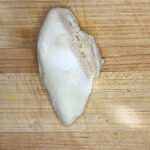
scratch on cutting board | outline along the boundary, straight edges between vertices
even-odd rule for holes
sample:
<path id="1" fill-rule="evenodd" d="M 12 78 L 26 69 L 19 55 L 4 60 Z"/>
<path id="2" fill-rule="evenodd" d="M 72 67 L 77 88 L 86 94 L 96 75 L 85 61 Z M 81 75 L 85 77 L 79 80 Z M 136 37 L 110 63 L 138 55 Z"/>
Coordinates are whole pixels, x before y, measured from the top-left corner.
<path id="1" fill-rule="evenodd" d="M 68 7 L 69 6 L 69 2 L 70 1 L 66 0 L 66 2 L 65 6 Z"/>
<path id="2" fill-rule="evenodd" d="M 16 95 L 14 94 L 9 94 L 7 98 L 8 101 L 14 101 L 16 99 Z"/>
<path id="3" fill-rule="evenodd" d="M 84 17 L 86 26 L 87 29 L 87 19 L 85 13 L 84 5 L 84 1 L 82 0 L 82 5 Z"/>

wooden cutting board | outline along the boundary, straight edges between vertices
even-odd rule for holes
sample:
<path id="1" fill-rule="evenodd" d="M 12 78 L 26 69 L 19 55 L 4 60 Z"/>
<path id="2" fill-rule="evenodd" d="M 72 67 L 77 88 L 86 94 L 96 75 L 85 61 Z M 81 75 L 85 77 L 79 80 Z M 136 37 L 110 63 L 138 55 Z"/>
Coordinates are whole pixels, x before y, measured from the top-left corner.
<path id="1" fill-rule="evenodd" d="M 0 150 L 83 150 L 150 150 L 150 0 L 71 0 L 0 0 Z M 79 21 L 82 29 L 88 33 L 94 36 L 97 44 L 101 50 L 102 55 L 105 60 L 105 64 L 100 77 L 94 81 L 93 88 L 86 111 L 72 126 L 63 126 L 56 116 L 48 97 L 45 89 L 41 82 L 38 74 L 36 54 L 36 43 L 39 30 L 42 22 L 49 9 L 56 6 L 67 7 L 71 9 Z"/>

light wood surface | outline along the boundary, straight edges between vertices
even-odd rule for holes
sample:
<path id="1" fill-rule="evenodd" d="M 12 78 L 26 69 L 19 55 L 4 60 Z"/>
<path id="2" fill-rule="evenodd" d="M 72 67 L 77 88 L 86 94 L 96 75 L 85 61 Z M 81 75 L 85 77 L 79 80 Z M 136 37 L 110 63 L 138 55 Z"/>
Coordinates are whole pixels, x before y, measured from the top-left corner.
<path id="1" fill-rule="evenodd" d="M 150 0 L 67 0 L 0 0 L 0 150 L 76 150 L 80 149 L 91 150 L 150 150 Z M 63 126 L 57 117 L 52 107 L 45 89 L 40 80 L 38 73 L 36 55 L 36 42 L 38 33 L 42 22 L 48 10 L 55 6 L 69 7 L 73 12 L 79 21 L 82 29 L 88 33 L 93 35 L 105 61 L 104 67 L 100 77 L 94 80 L 92 93 L 89 100 L 85 113 L 71 126 Z"/>

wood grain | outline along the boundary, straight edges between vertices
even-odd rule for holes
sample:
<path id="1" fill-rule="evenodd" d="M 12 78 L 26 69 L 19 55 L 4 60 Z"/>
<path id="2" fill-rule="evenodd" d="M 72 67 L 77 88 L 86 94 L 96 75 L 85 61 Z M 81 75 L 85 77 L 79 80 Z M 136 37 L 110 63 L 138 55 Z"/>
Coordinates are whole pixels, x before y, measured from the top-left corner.
<path id="1" fill-rule="evenodd" d="M 150 33 L 150 0 L 72 0 L 0 0 L 0 150 L 78 150 L 149 150 L 150 148 Z M 53 109 L 45 89 L 39 77 L 36 57 L 36 47 L 37 37 L 43 20 L 49 9 L 56 6 L 66 7 L 70 8 L 79 21 L 81 28 L 89 34 L 93 35 L 105 61 L 104 67 L 100 77 L 94 80 L 93 87 L 85 113 L 71 126 L 63 126 L 57 117 Z"/>
<path id="2" fill-rule="evenodd" d="M 93 89 L 85 113 L 71 126 L 63 126 L 59 120 L 58 120 L 50 102 L 46 91 L 40 80 L 38 73 L 0 73 L 0 103 L 1 101 L 0 110 L 0 149 L 10 149 L 19 150 L 22 146 L 24 150 L 37 149 L 41 150 L 58 149 L 107 149 L 116 149 L 120 150 L 125 149 L 142 149 L 146 150 L 150 149 L 150 91 L 150 71 L 143 72 L 102 72 L 101 77 L 94 80 Z"/>
<path id="3" fill-rule="evenodd" d="M 37 65 L 35 57 L 36 55 L 36 43 L 39 30 L 43 20 L 47 13 L 49 9 L 56 6 L 69 7 L 73 12 L 79 21 L 82 29 L 88 33 L 93 35 L 101 51 L 103 57 L 106 58 L 106 63 L 103 69 L 104 72 L 112 71 L 110 72 L 119 71 L 150 71 L 150 64 L 148 60 L 150 60 L 150 49 L 149 51 L 150 43 L 150 8 L 150 0 L 107 0 L 109 1 L 99 0 L 94 1 L 92 0 L 51 0 L 47 1 L 43 0 L 0 0 L 0 52 L 2 57 L 0 59 L 0 72 L 20 72 L 24 73 L 31 72 L 37 72 Z M 30 58 L 25 54 L 30 51 L 34 57 Z M 14 56 L 10 59 L 5 51 L 9 51 L 9 53 Z M 19 56 L 14 54 L 19 53 Z M 115 59 L 119 60 L 116 63 Z"/>

